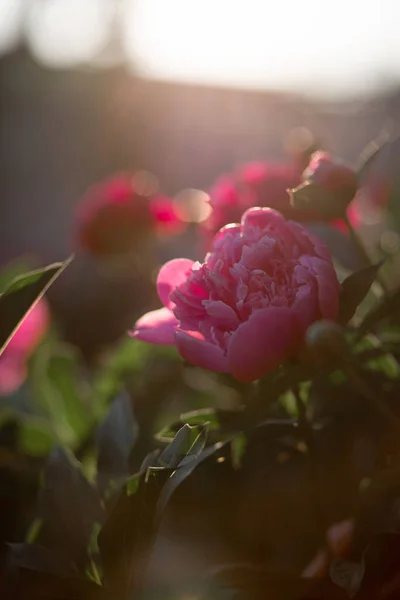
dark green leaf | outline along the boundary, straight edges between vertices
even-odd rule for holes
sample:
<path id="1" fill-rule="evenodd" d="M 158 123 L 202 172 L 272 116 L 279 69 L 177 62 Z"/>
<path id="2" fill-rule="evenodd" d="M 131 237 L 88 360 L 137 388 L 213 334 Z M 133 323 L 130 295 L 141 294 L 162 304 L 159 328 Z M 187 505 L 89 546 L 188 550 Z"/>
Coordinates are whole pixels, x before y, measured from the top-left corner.
<path id="1" fill-rule="evenodd" d="M 29 363 L 29 373 L 31 385 L 36 403 L 35 409 L 37 413 L 47 420 L 51 429 L 54 433 L 56 443 L 75 449 L 93 426 L 95 418 L 93 403 L 91 402 L 90 391 L 82 380 L 79 370 L 78 356 L 72 349 L 59 343 L 53 344 L 51 340 L 42 344 L 33 355 Z"/>
<path id="2" fill-rule="evenodd" d="M 113 597 L 117 598 L 134 597 L 142 585 L 149 553 L 154 542 L 156 534 L 156 508 L 160 492 L 171 471 L 167 469 L 160 469 L 148 480 L 144 471 L 129 479 L 112 509 L 98 537 L 98 541 L 103 569 L 105 590 Z"/>
<path id="3" fill-rule="evenodd" d="M 338 321 L 343 324 L 348 323 L 354 314 L 356 310 L 369 291 L 372 284 L 376 278 L 377 274 L 382 263 L 377 263 L 379 264 L 369 266 L 348 276 L 342 283 L 342 289 L 340 297 L 340 303 Z"/>
<path id="4" fill-rule="evenodd" d="M 48 460 L 44 475 L 44 484 L 40 494 L 38 516 L 44 520 L 36 541 L 49 548 L 62 548 L 65 554 L 78 564 L 83 565 L 87 558 L 87 547 L 91 536 L 94 523 L 102 520 L 103 512 L 95 487 L 84 477 L 80 465 L 69 452 L 60 448 L 54 448 Z"/>
<path id="5" fill-rule="evenodd" d="M 183 481 L 189 477 L 198 466 L 218 452 L 232 440 L 228 439 L 229 440 L 222 441 L 208 447 L 190 461 L 182 461 L 181 465 L 172 473 L 166 482 L 160 494 L 157 506 L 157 518 L 160 518 L 164 510 L 172 495 Z"/>
<path id="6" fill-rule="evenodd" d="M 98 454 L 98 475 L 97 480 L 99 489 L 103 489 L 110 479 L 123 476 L 129 474 L 129 457 L 132 449 L 137 437 L 138 431 L 137 423 L 134 418 L 130 398 L 127 393 L 123 393 L 114 401 L 106 418 L 99 429 L 97 438 Z"/>
<path id="7" fill-rule="evenodd" d="M 11 569 L 22 568 L 49 574 L 55 575 L 59 577 L 74 577 L 78 576 L 78 572 L 76 568 L 70 560 L 60 552 L 60 550 L 47 548 L 38 544 L 18 543 L 20 544 L 9 544 L 10 550 L 8 558 L 8 564 Z"/>
<path id="8" fill-rule="evenodd" d="M 192 426 L 185 424 L 176 434 L 174 438 L 168 446 L 163 450 L 158 459 L 158 466 L 169 468 L 176 468 L 184 458 L 190 455 L 198 453 L 198 448 L 202 445 L 200 452 L 203 446 L 204 448 L 206 431 L 204 426 Z"/>
<path id="9" fill-rule="evenodd" d="M 72 258 L 70 258 L 61 263 L 56 263 L 45 268 L 34 271 L 18 277 L 11 282 L 0 296 L 0 355 L 23 319 L 33 306 L 44 294 L 51 285 L 60 275 L 67 266 L 71 262 Z"/>

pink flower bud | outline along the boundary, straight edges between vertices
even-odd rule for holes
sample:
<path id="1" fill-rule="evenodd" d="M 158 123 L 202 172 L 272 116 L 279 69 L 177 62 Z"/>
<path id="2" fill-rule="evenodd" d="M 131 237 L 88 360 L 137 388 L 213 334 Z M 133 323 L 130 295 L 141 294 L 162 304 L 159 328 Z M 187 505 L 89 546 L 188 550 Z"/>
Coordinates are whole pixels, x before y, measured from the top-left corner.
<path id="1" fill-rule="evenodd" d="M 327 191 L 333 192 L 341 195 L 346 202 L 345 207 L 354 197 L 358 188 L 357 173 L 350 168 L 333 160 L 330 154 L 326 152 L 318 151 L 311 156 L 310 162 L 303 175 L 304 179 L 308 180 L 319 185 Z"/>

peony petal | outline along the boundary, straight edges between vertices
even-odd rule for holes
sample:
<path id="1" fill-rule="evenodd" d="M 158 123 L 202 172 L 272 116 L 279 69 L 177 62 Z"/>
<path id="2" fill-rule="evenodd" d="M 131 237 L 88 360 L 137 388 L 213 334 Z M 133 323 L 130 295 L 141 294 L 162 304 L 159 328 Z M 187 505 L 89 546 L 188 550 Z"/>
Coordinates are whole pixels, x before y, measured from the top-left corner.
<path id="1" fill-rule="evenodd" d="M 292 307 L 292 308 L 296 313 L 299 321 L 302 326 L 304 333 L 312 323 L 320 318 L 320 309 L 316 293 L 317 285 L 316 281 L 311 281 L 308 283 L 300 286 L 297 291 Z"/>
<path id="2" fill-rule="evenodd" d="M 228 235 L 235 236 L 240 233 L 240 225 L 237 223 L 231 223 L 226 225 L 220 229 L 215 235 L 212 242 L 213 249 L 216 249 L 222 246 L 223 243 L 227 241 L 225 239 Z"/>
<path id="3" fill-rule="evenodd" d="M 142 341 L 155 344 L 174 345 L 174 334 L 178 326 L 178 321 L 170 310 L 165 307 L 149 312 L 144 315 L 136 322 L 135 327 L 129 334 L 134 338 Z"/>
<path id="4" fill-rule="evenodd" d="M 159 296 L 162 302 L 168 309 L 172 308 L 173 304 L 170 300 L 169 296 L 173 292 L 175 288 L 186 281 L 188 274 L 191 270 L 194 263 L 191 259 L 179 258 L 171 260 L 162 266 L 157 278 L 157 288 Z"/>
<path id="5" fill-rule="evenodd" d="M 182 331 L 177 331 L 175 335 L 175 342 L 178 350 L 182 357 L 188 362 L 199 367 L 213 371 L 223 373 L 228 372 L 228 365 L 227 360 L 222 350 L 216 345 Z"/>
<path id="6" fill-rule="evenodd" d="M 239 325 L 239 319 L 232 307 L 221 301 L 203 300 L 202 303 L 208 315 L 214 319 L 216 326 L 225 329 L 233 329 Z"/>
<path id="7" fill-rule="evenodd" d="M 242 230 L 245 235 L 251 233 L 251 229 L 255 227 L 260 229 L 269 228 L 277 225 L 281 227 L 286 226 L 286 222 L 281 214 L 273 209 L 266 207 L 252 207 L 245 212 L 242 217 L 241 224 Z"/>
<path id="8" fill-rule="evenodd" d="M 294 311 L 288 308 L 280 307 L 269 307 L 265 309 L 256 310 L 247 321 L 240 325 L 230 338 L 227 355 L 229 370 L 239 381 L 250 382 L 259 378 L 276 368 L 289 356 L 293 353 L 301 338 L 301 327 Z"/>
<path id="9" fill-rule="evenodd" d="M 337 288 L 332 282 L 324 278 L 317 278 L 319 290 L 318 293 L 319 302 L 321 314 L 324 319 L 328 319 L 335 320 L 338 314 L 339 308 L 339 296 Z"/>

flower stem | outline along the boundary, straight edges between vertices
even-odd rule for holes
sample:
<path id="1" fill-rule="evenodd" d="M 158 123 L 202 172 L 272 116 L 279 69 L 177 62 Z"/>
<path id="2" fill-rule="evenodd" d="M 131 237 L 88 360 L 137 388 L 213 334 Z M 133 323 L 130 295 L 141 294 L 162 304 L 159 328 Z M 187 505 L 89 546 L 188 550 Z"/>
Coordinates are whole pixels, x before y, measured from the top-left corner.
<path id="1" fill-rule="evenodd" d="M 372 266 L 372 262 L 361 239 L 352 225 L 346 213 L 343 218 L 349 232 L 351 239 L 359 252 L 366 266 Z M 376 278 L 380 285 L 385 296 L 388 294 L 388 289 L 386 283 L 380 275 L 378 274 Z"/>

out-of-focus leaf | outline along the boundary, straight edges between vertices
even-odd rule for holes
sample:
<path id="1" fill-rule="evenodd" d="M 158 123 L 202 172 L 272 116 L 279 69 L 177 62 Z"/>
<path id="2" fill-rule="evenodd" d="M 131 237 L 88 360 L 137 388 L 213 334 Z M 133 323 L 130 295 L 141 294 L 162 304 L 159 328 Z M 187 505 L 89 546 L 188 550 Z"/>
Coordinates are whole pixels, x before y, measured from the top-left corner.
<path id="1" fill-rule="evenodd" d="M 34 305 L 45 293 L 50 286 L 61 274 L 71 261 L 72 257 L 61 263 L 56 263 L 45 268 L 30 272 L 18 277 L 8 285 L 0 296 L 0 355 L 4 350 L 12 336 L 26 315 Z"/>
<path id="2" fill-rule="evenodd" d="M 51 450 L 55 442 L 55 434 L 50 424 L 47 420 L 40 417 L 32 416 L 19 416 L 19 423 L 18 433 L 19 443 L 19 447 L 22 452 L 30 456 L 46 456 Z"/>
<path id="3" fill-rule="evenodd" d="M 97 397 L 107 404 L 118 394 L 124 384 L 127 377 L 137 382 L 147 382 L 148 378 L 147 366 L 155 355 L 169 360 L 172 358 L 176 363 L 176 354 L 173 347 L 165 346 L 155 346 L 144 344 L 128 336 L 114 348 L 109 353 L 104 359 L 102 364 L 93 381 L 93 385 Z"/>
<path id="4" fill-rule="evenodd" d="M 11 569 L 22 568 L 63 577 L 75 577 L 79 575 L 75 565 L 65 556 L 60 551 L 54 548 L 50 549 L 38 544 L 18 543 L 20 544 L 10 544 L 10 549 L 8 559 L 8 564 Z"/>
<path id="5" fill-rule="evenodd" d="M 126 393 L 122 393 L 115 400 L 106 418 L 98 430 L 97 440 L 98 454 L 97 468 L 98 472 L 97 479 L 98 486 L 101 491 L 111 478 L 117 478 L 129 474 L 129 457 L 138 433 L 138 427 L 133 414 L 131 402 L 129 397 Z"/>
<path id="6" fill-rule="evenodd" d="M 400 315 L 400 288 L 392 292 L 392 293 L 375 307 L 371 309 L 365 317 L 360 327 L 363 332 L 371 330 L 382 321 L 387 319 L 389 320 L 393 320 L 395 324 L 398 324 Z"/>
<path id="7" fill-rule="evenodd" d="M 363 362 L 369 369 L 383 373 L 390 379 L 396 379 L 400 378 L 400 365 L 392 354 L 383 350 L 381 341 L 378 337 L 371 334 L 363 337 L 358 343 L 356 349 L 358 359 L 363 361 Z M 374 348 L 376 351 L 381 350 L 374 355 L 370 352 L 372 357 L 368 358 L 368 350 L 373 350 Z"/>
<path id="8" fill-rule="evenodd" d="M 379 264 L 369 266 L 352 274 L 342 282 L 342 289 L 340 297 L 340 303 L 338 321 L 343 324 L 348 323 L 354 314 L 357 308 L 367 294 L 372 284 L 376 278 L 377 274 L 382 263 L 377 263 Z"/>
<path id="9" fill-rule="evenodd" d="M 70 453 L 60 448 L 55 448 L 50 455 L 45 470 L 43 487 L 40 494 L 38 515 L 43 521 L 37 540 L 39 544 L 49 548 L 62 548 L 65 554 L 78 564 L 82 565 L 87 560 L 87 548 L 91 535 L 94 522 L 102 521 L 103 512 L 97 492 L 92 484 L 84 477 L 80 465 Z"/>
<path id="10" fill-rule="evenodd" d="M 29 374 L 38 413 L 42 416 L 47 418 L 55 434 L 57 443 L 63 445 L 74 448 L 88 432 L 93 425 L 95 417 L 93 413 L 90 393 L 90 389 L 80 377 L 78 356 L 68 347 L 48 341 L 42 344 L 31 358 L 29 366 Z"/>

